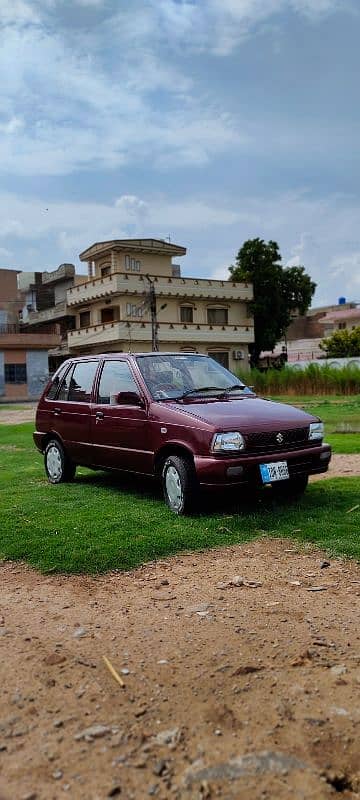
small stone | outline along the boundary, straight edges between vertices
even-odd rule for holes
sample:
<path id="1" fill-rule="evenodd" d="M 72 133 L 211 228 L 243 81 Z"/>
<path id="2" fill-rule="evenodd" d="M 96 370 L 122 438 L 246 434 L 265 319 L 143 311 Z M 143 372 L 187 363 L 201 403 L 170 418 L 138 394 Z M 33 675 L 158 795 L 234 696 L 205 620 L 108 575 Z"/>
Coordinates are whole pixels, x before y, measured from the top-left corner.
<path id="1" fill-rule="evenodd" d="M 58 728 L 63 726 L 63 720 L 61 719 L 56 719 L 53 723 L 53 727 Z"/>
<path id="2" fill-rule="evenodd" d="M 170 729 L 160 732 L 156 735 L 155 740 L 156 744 L 161 745 L 173 745 L 179 742 L 181 736 L 181 732 L 180 728 L 173 728 L 175 729 Z"/>
<path id="3" fill-rule="evenodd" d="M 153 784 L 149 786 L 148 791 L 148 795 L 150 796 L 155 796 L 158 790 L 158 786 L 157 784 Z"/>
<path id="4" fill-rule="evenodd" d="M 81 638 L 87 635 L 87 633 L 86 629 L 80 626 L 76 628 L 73 634 L 73 637 L 77 638 Z"/>
<path id="5" fill-rule="evenodd" d="M 107 797 L 113 797 L 118 796 L 121 792 L 121 787 L 120 785 L 116 785 L 112 787 L 108 793 Z"/>
<path id="6" fill-rule="evenodd" d="M 230 580 L 230 585 L 236 587 L 240 587 L 244 585 L 244 580 L 241 576 L 237 575 Z"/>
<path id="7" fill-rule="evenodd" d="M 217 736 L 222 736 L 222 731 L 219 729 L 215 729 L 214 734 Z"/>
<path id="8" fill-rule="evenodd" d="M 327 568 L 331 566 L 330 562 L 326 560 L 324 560 L 320 562 L 320 569 L 322 569 Z"/>
<path id="9" fill-rule="evenodd" d="M 21 800 L 37 800 L 38 796 L 37 792 L 29 792 L 31 793 L 26 793 L 26 794 L 22 796 Z"/>
<path id="10" fill-rule="evenodd" d="M 86 741 L 92 741 L 93 739 L 102 737 L 110 732 L 110 727 L 105 725 L 100 724 L 96 724 L 89 727 L 78 733 L 74 736 L 74 740 L 78 741 L 82 739 Z"/>
<path id="11" fill-rule="evenodd" d="M 44 660 L 44 663 L 48 666 L 60 665 L 66 661 L 66 657 L 57 653 L 51 653 L 53 654 L 49 654 Z"/>
<path id="12" fill-rule="evenodd" d="M 136 709 L 134 713 L 137 718 L 142 716 L 147 712 L 147 708 L 145 705 L 144 707 L 140 707 Z"/>
<path id="13" fill-rule="evenodd" d="M 167 765 L 166 761 L 163 759 L 161 759 L 154 765 L 153 772 L 156 776 L 160 776 L 166 771 Z"/>
<path id="14" fill-rule="evenodd" d="M 331 674 L 337 677 L 338 677 L 346 673 L 347 671 L 347 669 L 345 665 L 333 665 L 335 666 L 331 667 Z"/>
<path id="15" fill-rule="evenodd" d="M 63 772 L 60 770 L 56 770 L 56 771 L 52 773 L 52 777 L 56 780 L 60 780 L 63 776 Z"/>
<path id="16" fill-rule="evenodd" d="M 127 668 L 122 668 L 121 671 L 122 674 L 126 675 L 130 674 L 130 670 Z"/>

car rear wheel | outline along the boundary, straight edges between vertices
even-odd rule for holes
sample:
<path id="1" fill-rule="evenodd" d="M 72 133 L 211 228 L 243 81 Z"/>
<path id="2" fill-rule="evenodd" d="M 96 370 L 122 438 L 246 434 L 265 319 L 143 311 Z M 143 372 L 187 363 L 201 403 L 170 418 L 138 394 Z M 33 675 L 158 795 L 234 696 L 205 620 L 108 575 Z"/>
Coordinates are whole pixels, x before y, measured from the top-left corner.
<path id="1" fill-rule="evenodd" d="M 285 481 L 280 481 L 274 484 L 272 488 L 274 492 L 277 496 L 284 497 L 295 498 L 301 496 L 305 491 L 307 487 L 308 483 L 308 475 L 302 475 L 290 479 Z"/>
<path id="2" fill-rule="evenodd" d="M 68 458 L 62 445 L 58 440 L 55 439 L 48 442 L 44 455 L 45 469 L 49 482 L 55 484 L 72 481 L 75 475 L 76 465 Z"/>
<path id="3" fill-rule="evenodd" d="M 174 455 L 168 457 L 164 463 L 162 473 L 162 479 L 164 498 L 170 510 L 179 515 L 183 515 L 192 511 L 196 504 L 197 482 L 194 467 L 186 458 Z"/>

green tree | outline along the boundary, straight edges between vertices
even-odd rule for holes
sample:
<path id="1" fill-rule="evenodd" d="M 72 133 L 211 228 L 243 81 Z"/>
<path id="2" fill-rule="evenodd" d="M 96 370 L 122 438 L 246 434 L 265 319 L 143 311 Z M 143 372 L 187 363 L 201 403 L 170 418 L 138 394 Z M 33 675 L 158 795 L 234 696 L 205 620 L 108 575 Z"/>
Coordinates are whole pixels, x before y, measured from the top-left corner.
<path id="1" fill-rule="evenodd" d="M 310 305 L 312 297 L 316 289 L 316 285 L 305 271 L 304 267 L 283 267 L 281 263 L 281 257 L 277 243 L 270 240 L 267 244 L 263 239 L 256 238 L 245 242 L 239 251 L 236 260 L 236 264 L 230 267 L 230 280 L 252 283 L 254 295 L 254 299 L 248 303 L 249 310 L 254 316 L 255 343 L 250 346 L 251 362 L 254 367 L 258 363 L 261 350 L 272 350 L 276 344 L 285 334 L 295 313 L 305 314 Z"/>
<path id="2" fill-rule="evenodd" d="M 346 329 L 336 331 L 329 337 L 324 339 L 320 344 L 320 348 L 325 351 L 327 356 L 331 358 L 335 358 L 360 356 L 360 326 L 359 326 L 350 331 Z"/>

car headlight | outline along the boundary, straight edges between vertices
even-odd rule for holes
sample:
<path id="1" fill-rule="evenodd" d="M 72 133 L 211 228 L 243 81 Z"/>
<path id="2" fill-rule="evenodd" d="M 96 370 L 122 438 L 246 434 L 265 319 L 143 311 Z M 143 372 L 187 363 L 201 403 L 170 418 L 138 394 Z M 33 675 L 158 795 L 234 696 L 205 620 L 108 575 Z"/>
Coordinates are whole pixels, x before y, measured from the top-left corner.
<path id="1" fill-rule="evenodd" d="M 324 435 L 324 424 L 321 422 L 314 422 L 316 423 L 311 423 L 309 429 L 309 440 L 322 440 Z"/>
<path id="2" fill-rule="evenodd" d="M 212 444 L 212 451 L 216 453 L 227 452 L 238 452 L 245 449 L 245 441 L 243 436 L 238 432 L 227 432 L 225 433 L 219 433 L 215 434 Z"/>

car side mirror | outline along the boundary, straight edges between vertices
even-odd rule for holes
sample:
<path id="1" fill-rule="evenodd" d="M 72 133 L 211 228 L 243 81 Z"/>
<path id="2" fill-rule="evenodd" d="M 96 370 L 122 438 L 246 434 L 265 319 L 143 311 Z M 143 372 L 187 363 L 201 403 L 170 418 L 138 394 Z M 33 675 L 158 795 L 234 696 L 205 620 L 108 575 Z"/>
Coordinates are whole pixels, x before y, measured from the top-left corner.
<path id="1" fill-rule="evenodd" d="M 123 405 L 132 405 L 137 406 L 143 408 L 145 404 L 143 399 L 137 392 L 129 391 L 119 392 L 116 396 L 116 404 Z"/>

